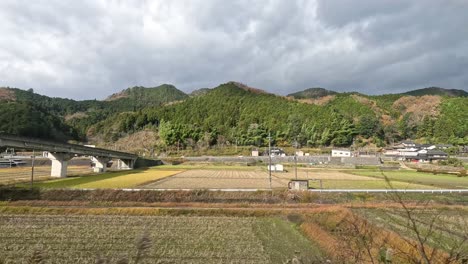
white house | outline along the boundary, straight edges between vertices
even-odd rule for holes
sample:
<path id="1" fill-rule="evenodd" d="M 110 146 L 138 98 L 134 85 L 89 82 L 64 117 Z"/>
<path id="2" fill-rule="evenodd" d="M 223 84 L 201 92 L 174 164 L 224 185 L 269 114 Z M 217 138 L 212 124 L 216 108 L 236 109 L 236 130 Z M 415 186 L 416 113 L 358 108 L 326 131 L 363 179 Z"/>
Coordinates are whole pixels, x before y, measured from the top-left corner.
<path id="1" fill-rule="evenodd" d="M 350 150 L 344 149 L 333 149 L 332 152 L 332 157 L 352 157 L 352 154 Z"/>
<path id="2" fill-rule="evenodd" d="M 283 172 L 284 170 L 284 166 L 281 164 L 277 164 L 275 165 L 271 165 L 271 169 L 269 165 L 267 166 L 267 170 L 268 169 L 274 172 Z"/>

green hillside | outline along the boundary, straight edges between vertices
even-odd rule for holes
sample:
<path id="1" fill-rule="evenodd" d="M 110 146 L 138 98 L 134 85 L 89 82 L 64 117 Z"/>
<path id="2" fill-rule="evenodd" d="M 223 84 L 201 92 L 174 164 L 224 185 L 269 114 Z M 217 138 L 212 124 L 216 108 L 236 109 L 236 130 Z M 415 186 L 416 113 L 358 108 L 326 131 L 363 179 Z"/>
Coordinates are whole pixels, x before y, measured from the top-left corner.
<path id="1" fill-rule="evenodd" d="M 194 97 L 195 96 L 201 96 L 206 94 L 212 89 L 208 88 L 203 88 L 195 90 L 190 93 L 190 96 Z"/>
<path id="2" fill-rule="evenodd" d="M 434 95 L 410 96 L 401 94 L 370 96 L 354 93 L 337 93 L 322 102 L 298 100 L 267 93 L 239 83 L 230 82 L 211 89 L 205 89 L 196 96 L 189 96 L 170 85 L 162 85 L 154 88 L 132 87 L 115 94 L 104 101 L 89 100 L 81 101 L 49 97 L 18 89 L 4 89 L 0 91 L 1 106 L 0 111 L 1 131 L 22 135 L 61 139 L 89 140 L 97 144 L 108 144 L 132 136 L 144 131 L 152 131 L 151 142 L 144 142 L 147 147 L 166 150 L 173 148 L 202 149 L 233 144 L 249 146 L 266 146 L 270 132 L 274 144 L 280 146 L 289 146 L 296 141 L 302 146 L 348 146 L 354 143 L 357 146 L 383 146 L 391 142 L 406 139 L 414 139 L 421 142 L 463 144 L 468 144 L 468 97 L 454 97 Z"/>
<path id="3" fill-rule="evenodd" d="M 159 108 L 146 108 L 136 112 L 119 114 L 92 127 L 96 134 L 108 135 L 103 138 L 110 138 L 114 135 L 124 136 L 145 129 L 154 129 L 159 135 L 164 146 L 176 146 L 186 148 L 208 147 L 214 145 L 222 145 L 236 142 L 241 145 L 266 146 L 268 133 L 271 132 L 275 144 L 286 146 L 297 140 L 302 146 L 348 146 L 354 142 L 359 145 L 373 144 L 382 146 L 389 142 L 410 138 L 419 139 L 425 142 L 448 142 L 460 145 L 468 140 L 466 126 L 468 119 L 465 109 L 468 104 L 467 98 L 442 98 L 435 96 L 434 103 L 425 107 L 441 110 L 435 115 L 426 115 L 422 107 L 422 113 L 411 109 L 411 98 L 400 95 L 370 96 L 355 94 L 336 94 L 334 99 L 323 105 L 308 104 L 267 93 L 257 93 L 244 89 L 235 83 L 230 82 L 219 86 L 200 96 L 192 97 L 180 103 Z M 451 129 L 435 129 L 445 124 Z M 420 100 L 427 104 L 427 97 Z"/>
<path id="4" fill-rule="evenodd" d="M 468 96 L 468 92 L 464 91 L 465 90 L 451 89 L 447 89 L 436 87 L 427 87 L 429 88 L 424 88 L 411 91 L 402 94 L 405 95 L 419 96 L 428 95 L 436 95 L 452 97 L 466 97 Z"/>
<path id="5" fill-rule="evenodd" d="M 71 139 L 77 138 L 77 133 L 75 129 L 67 125 L 58 117 L 41 108 L 25 102 L 2 102 L 0 105 L 0 133 L 5 133 L 31 137 L 46 138 L 53 138 L 60 141 L 65 141 Z"/>
<path id="6" fill-rule="evenodd" d="M 288 97 L 292 97 L 296 99 L 314 99 L 330 95 L 334 95 L 338 93 L 333 91 L 332 91 L 322 88 L 310 88 L 299 92 L 293 93 L 287 95 Z"/>
<path id="7" fill-rule="evenodd" d="M 114 94 L 107 98 L 104 102 L 109 105 L 117 105 L 125 107 L 133 106 L 137 108 L 141 108 L 151 106 L 159 106 L 166 103 L 171 102 L 182 100 L 188 98 L 188 95 L 181 91 L 176 88 L 174 85 L 164 84 L 159 86 L 155 87 L 148 88 L 140 86 L 132 87 L 124 90 L 119 93 Z"/>
<path id="8" fill-rule="evenodd" d="M 171 102 L 182 100 L 189 96 L 170 85 L 162 85 L 154 88 L 137 87 L 129 88 L 116 95 L 111 96 L 109 100 L 104 101 L 92 100 L 77 101 L 69 99 L 47 97 L 35 93 L 31 90 L 27 91 L 15 88 L 1 88 L 0 95 L 9 95 L 0 97 L 4 111 L 0 112 L 0 116 L 3 120 L 2 127 L 8 127 L 2 131 L 10 131 L 15 134 L 57 139 L 68 138 L 66 139 L 86 140 L 87 130 L 93 125 L 117 113 L 137 111 L 147 107 L 159 107 Z M 38 127 L 37 131 L 44 131 L 45 127 L 57 132 L 51 133 L 46 133 L 38 132 L 33 129 L 15 129 L 16 126 L 24 125 L 14 119 L 7 119 L 11 114 L 16 112 L 21 111 L 21 116 L 26 116 L 31 119 L 30 124 L 36 124 L 30 126 Z M 6 110 L 5 102 L 11 102 Z M 26 105 L 29 107 L 22 107 Z"/>

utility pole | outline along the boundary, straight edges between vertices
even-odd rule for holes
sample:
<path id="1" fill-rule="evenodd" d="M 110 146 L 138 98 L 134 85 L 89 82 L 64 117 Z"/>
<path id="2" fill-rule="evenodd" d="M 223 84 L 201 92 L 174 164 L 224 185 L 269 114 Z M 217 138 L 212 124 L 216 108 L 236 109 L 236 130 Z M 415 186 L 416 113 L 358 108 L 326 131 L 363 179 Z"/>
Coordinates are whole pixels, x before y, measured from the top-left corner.
<path id="1" fill-rule="evenodd" d="M 271 132 L 269 132 L 269 137 L 268 135 L 269 143 L 269 148 L 268 152 L 269 158 L 269 168 L 268 166 L 269 174 L 269 184 L 271 190 L 272 188 L 272 184 L 271 169 L 272 169 L 271 167 L 272 163 L 271 154 Z"/>
<path id="2" fill-rule="evenodd" d="M 295 151 L 294 155 L 295 167 L 295 178 L 297 181 L 297 145 L 298 147 L 297 136 L 294 143 L 295 145 Z"/>
<path id="3" fill-rule="evenodd" d="M 32 191 L 33 188 L 34 174 L 35 158 L 35 150 L 33 150 L 32 160 L 31 167 L 31 178 L 30 187 Z"/>

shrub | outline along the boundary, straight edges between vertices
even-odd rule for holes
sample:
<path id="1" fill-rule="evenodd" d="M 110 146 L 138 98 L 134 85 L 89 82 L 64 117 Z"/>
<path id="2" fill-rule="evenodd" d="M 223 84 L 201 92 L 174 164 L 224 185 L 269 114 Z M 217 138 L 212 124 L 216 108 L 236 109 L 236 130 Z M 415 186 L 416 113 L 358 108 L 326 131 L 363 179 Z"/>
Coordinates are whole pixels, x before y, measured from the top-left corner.
<path id="1" fill-rule="evenodd" d="M 451 157 L 446 160 L 443 160 L 439 161 L 439 165 L 449 166 L 458 167 L 463 167 L 463 162 L 460 160 L 456 158 Z"/>

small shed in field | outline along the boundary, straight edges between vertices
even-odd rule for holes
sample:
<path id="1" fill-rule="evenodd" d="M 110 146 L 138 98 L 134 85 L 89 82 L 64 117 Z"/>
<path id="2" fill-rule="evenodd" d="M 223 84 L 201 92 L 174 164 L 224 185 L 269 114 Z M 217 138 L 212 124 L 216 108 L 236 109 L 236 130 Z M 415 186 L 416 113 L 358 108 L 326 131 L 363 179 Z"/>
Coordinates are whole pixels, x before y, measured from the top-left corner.
<path id="1" fill-rule="evenodd" d="M 271 165 L 271 168 L 268 164 L 267 169 L 273 172 L 283 172 L 284 170 L 284 166 L 281 164 L 273 164 L 275 165 Z"/>
<path id="2" fill-rule="evenodd" d="M 288 184 L 288 189 L 291 190 L 308 190 L 309 186 L 308 185 L 308 180 L 291 180 Z"/>

